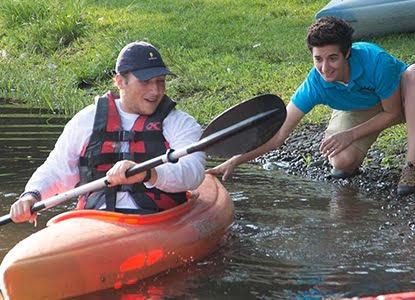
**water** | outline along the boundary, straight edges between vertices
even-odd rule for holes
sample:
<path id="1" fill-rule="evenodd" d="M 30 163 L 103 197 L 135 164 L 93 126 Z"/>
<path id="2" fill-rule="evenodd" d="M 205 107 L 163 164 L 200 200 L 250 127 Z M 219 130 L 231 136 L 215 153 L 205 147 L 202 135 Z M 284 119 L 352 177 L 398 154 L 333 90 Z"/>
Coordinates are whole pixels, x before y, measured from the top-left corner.
<path id="1" fill-rule="evenodd" d="M 116 291 L 107 291 L 87 296 L 82 299 L 332 299 L 357 296 L 366 296 L 415 290 L 415 264 L 414 243 L 412 238 L 403 239 L 399 236 L 402 228 L 384 225 L 391 223 L 390 216 L 381 208 L 385 200 L 371 198 L 357 190 L 325 183 L 310 181 L 286 175 L 281 171 L 264 171 L 258 165 L 245 164 L 237 169 L 232 179 L 224 183 L 235 204 L 235 220 L 222 248 L 199 262 L 153 277 L 137 285 Z M 0 215 L 7 214 L 10 206 L 22 191 L 27 180 L 38 165 L 43 162 L 59 134 L 65 121 L 54 116 L 31 115 L 26 111 L 0 108 Z M 20 240 L 43 227 L 50 217 L 73 207 L 73 203 L 68 203 L 41 213 L 37 229 L 28 224 L 10 224 L 0 227 L 0 260 Z M 218 164 L 211 161 L 210 165 Z"/>

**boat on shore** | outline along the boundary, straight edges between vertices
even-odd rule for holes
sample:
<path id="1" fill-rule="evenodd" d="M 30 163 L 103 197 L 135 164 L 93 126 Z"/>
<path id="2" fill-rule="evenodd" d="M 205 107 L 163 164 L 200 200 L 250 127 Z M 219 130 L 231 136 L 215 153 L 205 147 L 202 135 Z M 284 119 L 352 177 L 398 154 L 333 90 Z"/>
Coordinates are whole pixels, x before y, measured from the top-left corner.
<path id="1" fill-rule="evenodd" d="M 355 31 L 353 37 L 358 39 L 395 33 L 408 32 L 415 32 L 415 0 L 332 0 L 322 9 L 315 15 L 316 19 L 325 16 L 338 16 L 351 24 Z"/>
<path id="2" fill-rule="evenodd" d="M 41 299 L 61 299 L 79 296 L 107 289 L 118 289 L 167 270 L 198 260 L 219 248 L 227 231 L 233 220 L 234 206 L 229 194 L 216 177 L 206 174 L 206 179 L 186 203 L 164 212 L 148 215 L 132 215 L 93 210 L 75 210 L 58 215 L 48 222 L 48 226 L 18 243 L 5 257 L 0 267 L 1 289 L 6 299 L 32 300 Z"/>

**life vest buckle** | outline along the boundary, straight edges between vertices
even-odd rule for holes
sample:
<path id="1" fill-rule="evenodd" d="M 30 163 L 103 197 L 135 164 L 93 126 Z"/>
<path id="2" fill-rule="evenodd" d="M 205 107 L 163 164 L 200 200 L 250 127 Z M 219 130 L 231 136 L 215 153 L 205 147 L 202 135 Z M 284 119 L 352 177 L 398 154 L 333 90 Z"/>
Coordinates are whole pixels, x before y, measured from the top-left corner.
<path id="1" fill-rule="evenodd" d="M 134 139 L 134 132 L 130 131 L 118 131 L 118 140 L 121 141 L 133 141 Z"/>

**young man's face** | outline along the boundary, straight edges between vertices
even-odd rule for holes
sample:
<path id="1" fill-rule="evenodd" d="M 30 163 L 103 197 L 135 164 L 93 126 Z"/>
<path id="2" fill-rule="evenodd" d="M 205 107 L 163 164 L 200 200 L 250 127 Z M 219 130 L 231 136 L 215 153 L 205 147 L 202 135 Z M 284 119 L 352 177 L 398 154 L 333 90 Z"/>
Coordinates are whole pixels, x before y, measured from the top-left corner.
<path id="1" fill-rule="evenodd" d="M 348 84 L 349 78 L 349 64 L 347 58 L 343 54 L 340 49 L 339 45 L 329 45 L 321 47 L 312 47 L 312 53 L 314 65 L 317 70 L 326 82 L 340 81 Z M 349 56 L 350 50 L 347 56 Z"/>
<path id="2" fill-rule="evenodd" d="M 154 113 L 165 94 L 166 88 L 166 80 L 164 75 L 156 77 L 146 81 L 139 80 L 132 73 L 128 73 L 127 78 L 124 78 L 117 74 L 116 79 L 118 87 L 122 92 L 122 98 L 121 107 L 125 112 L 143 115 L 150 115 Z"/>

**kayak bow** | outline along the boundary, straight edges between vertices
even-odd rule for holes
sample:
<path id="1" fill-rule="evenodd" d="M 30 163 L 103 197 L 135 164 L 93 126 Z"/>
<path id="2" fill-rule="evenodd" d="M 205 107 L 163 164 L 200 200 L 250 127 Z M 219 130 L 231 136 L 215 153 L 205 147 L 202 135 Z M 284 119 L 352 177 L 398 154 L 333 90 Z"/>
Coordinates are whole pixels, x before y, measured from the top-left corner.
<path id="1" fill-rule="evenodd" d="M 78 210 L 64 213 L 50 220 L 47 227 L 18 243 L 5 257 L 0 268 L 2 276 L 2 290 L 6 298 L 15 299 L 60 299 L 88 294 L 96 291 L 113 288 L 117 289 L 164 271 L 200 259 L 218 248 L 228 228 L 233 221 L 233 204 L 227 191 L 215 177 L 207 175 L 203 184 L 193 193 L 193 197 L 184 204 L 160 213 L 149 215 L 130 215 L 94 210 Z"/>

